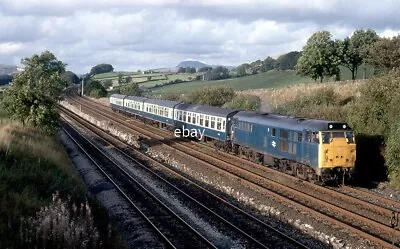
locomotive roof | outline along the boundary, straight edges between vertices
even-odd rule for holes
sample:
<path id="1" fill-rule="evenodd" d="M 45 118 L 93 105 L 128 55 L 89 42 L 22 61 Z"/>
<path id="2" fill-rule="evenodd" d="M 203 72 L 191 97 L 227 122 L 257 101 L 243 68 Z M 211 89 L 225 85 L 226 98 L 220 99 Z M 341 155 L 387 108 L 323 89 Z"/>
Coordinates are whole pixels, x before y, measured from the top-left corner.
<path id="1" fill-rule="evenodd" d="M 171 108 L 175 106 L 180 103 L 182 102 L 180 102 L 167 100 L 155 99 L 146 99 L 145 102 L 146 103 L 154 104 L 166 107 L 170 107 Z"/>
<path id="2" fill-rule="evenodd" d="M 123 99 L 128 95 L 118 94 L 112 94 L 110 97 L 118 98 Z"/>
<path id="3" fill-rule="evenodd" d="M 126 98 L 127 99 L 137 101 L 141 101 L 141 102 L 149 98 L 144 97 L 136 96 L 134 96 L 128 95 Z"/>
<path id="4" fill-rule="evenodd" d="M 186 103 L 182 103 L 178 105 L 177 104 L 176 109 L 181 110 L 189 111 L 191 112 L 200 113 L 217 116 L 225 116 L 225 117 L 232 113 L 239 111 L 234 109 L 216 107 L 212 106 L 203 105 Z"/>
<path id="5" fill-rule="evenodd" d="M 340 129 L 350 129 L 347 124 L 348 123 L 343 122 L 326 120 L 314 119 L 303 118 L 292 116 L 287 116 L 278 114 L 268 113 L 264 113 L 252 111 L 239 111 L 235 116 L 239 121 L 243 121 L 248 122 L 261 124 L 276 127 L 292 130 L 300 131 L 305 129 L 315 131 L 327 130 Z M 343 125 L 346 125 L 346 128 L 343 128 Z"/>

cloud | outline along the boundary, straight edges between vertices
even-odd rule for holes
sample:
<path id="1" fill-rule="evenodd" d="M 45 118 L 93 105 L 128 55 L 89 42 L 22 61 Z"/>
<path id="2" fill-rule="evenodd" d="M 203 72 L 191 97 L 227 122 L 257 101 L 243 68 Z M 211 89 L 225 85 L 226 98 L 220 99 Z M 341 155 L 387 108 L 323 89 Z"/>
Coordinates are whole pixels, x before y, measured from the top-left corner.
<path id="1" fill-rule="evenodd" d="M 337 40 L 349 36 L 356 28 L 373 28 L 380 34 L 387 36 L 397 35 L 400 29 L 400 20 L 397 14 L 399 3 L 393 0 L 371 1 L 347 1 L 343 0 L 327 1 L 323 0 L 301 1 L 233 0 L 228 2 L 220 0 L 190 0 L 184 1 L 172 0 L 136 1 L 132 0 L 96 1 L 66 0 L 0 0 L 0 64 L 18 63 L 22 57 L 27 57 L 45 50 L 50 50 L 61 60 L 68 64 L 68 69 L 81 73 L 89 71 L 92 66 L 104 62 L 113 64 L 117 70 L 132 70 L 174 66 L 182 60 L 189 58 L 200 60 L 212 64 L 224 64 L 235 65 L 270 56 L 276 56 L 294 50 L 301 50 L 309 37 L 318 30 L 329 30 Z"/>

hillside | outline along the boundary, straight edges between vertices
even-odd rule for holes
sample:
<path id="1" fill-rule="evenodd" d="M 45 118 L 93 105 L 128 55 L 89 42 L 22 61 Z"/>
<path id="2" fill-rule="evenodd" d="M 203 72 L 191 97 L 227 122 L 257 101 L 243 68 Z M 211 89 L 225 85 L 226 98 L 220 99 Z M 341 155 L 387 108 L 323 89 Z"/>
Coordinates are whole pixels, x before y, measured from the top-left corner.
<path id="1" fill-rule="evenodd" d="M 269 72 L 253 75 L 237 78 L 232 78 L 223 80 L 213 81 L 197 81 L 187 82 L 171 85 L 169 85 L 154 89 L 152 93 L 157 95 L 167 93 L 186 93 L 207 86 L 219 86 L 226 85 L 231 87 L 237 90 L 256 89 L 261 88 L 272 88 L 281 87 L 289 85 L 308 82 L 313 81 L 309 78 L 303 77 L 297 75 L 292 71 L 269 71 Z"/>
<path id="2" fill-rule="evenodd" d="M 185 68 L 189 67 L 198 69 L 200 68 L 207 67 L 208 65 L 199 61 L 184 61 L 180 62 L 177 66 L 178 68 L 181 67 Z"/>
<path id="3" fill-rule="evenodd" d="M 160 95 L 174 93 L 186 93 L 207 86 L 220 86 L 224 85 L 229 86 L 238 91 L 241 90 L 285 87 L 296 84 L 314 82 L 311 78 L 297 75 L 295 71 L 277 71 L 273 70 L 267 72 L 258 74 L 241 77 L 215 81 L 195 81 L 187 82 L 171 85 L 162 86 L 158 88 L 154 88 L 151 95 Z M 340 66 L 341 74 L 341 80 L 345 81 L 351 79 L 351 72 L 346 68 Z M 373 74 L 372 68 L 367 65 L 366 72 L 366 77 L 370 78 Z M 361 66 L 358 70 L 357 79 L 362 79 L 364 70 Z M 334 81 L 328 78 L 323 81 L 326 82 Z"/>

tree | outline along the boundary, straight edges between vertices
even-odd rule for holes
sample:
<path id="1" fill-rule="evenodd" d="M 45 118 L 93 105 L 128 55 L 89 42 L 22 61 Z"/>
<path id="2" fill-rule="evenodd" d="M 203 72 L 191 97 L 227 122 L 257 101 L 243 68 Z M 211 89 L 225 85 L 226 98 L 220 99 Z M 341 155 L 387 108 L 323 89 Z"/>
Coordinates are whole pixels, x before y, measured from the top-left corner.
<path id="1" fill-rule="evenodd" d="M 341 64 L 346 67 L 351 71 L 352 75 L 352 80 L 356 80 L 355 79 L 357 75 L 357 70 L 360 65 L 366 62 L 369 55 L 368 51 L 369 51 L 371 45 L 376 42 L 379 38 L 377 34 L 371 29 L 366 30 L 360 29 L 356 30 L 350 38 L 345 38 L 343 42 L 340 43 L 340 55 L 342 63 Z"/>
<path id="2" fill-rule="evenodd" d="M 131 83 L 133 84 L 128 84 L 121 87 L 120 89 L 120 93 L 122 94 L 126 94 L 138 96 L 141 96 L 143 91 L 140 88 L 138 84 L 139 83 Z"/>
<path id="3" fill-rule="evenodd" d="M 192 92 L 187 96 L 189 102 L 214 106 L 221 106 L 228 102 L 229 102 L 236 96 L 235 92 L 231 87 L 221 86 L 219 87 L 206 87 Z"/>
<path id="4" fill-rule="evenodd" d="M 225 79 L 229 77 L 229 71 L 228 69 L 221 66 L 218 66 L 210 71 L 206 72 L 204 76 L 205 79 L 208 80 L 216 80 Z"/>
<path id="5" fill-rule="evenodd" d="M 187 67 L 186 69 L 186 73 L 196 73 L 196 69 L 192 67 Z"/>
<path id="6" fill-rule="evenodd" d="M 132 80 L 134 79 L 132 77 L 128 75 L 128 76 L 125 77 L 125 84 L 128 84 L 134 82 Z"/>
<path id="7" fill-rule="evenodd" d="M 90 75 L 94 75 L 104 73 L 113 72 L 114 70 L 113 66 L 111 64 L 107 64 L 103 63 L 101 64 L 99 64 L 93 67 L 92 68 L 90 72 Z"/>
<path id="8" fill-rule="evenodd" d="M 107 79 L 109 80 L 104 80 L 102 83 L 105 89 L 106 89 L 110 88 L 113 84 L 111 79 Z"/>
<path id="9" fill-rule="evenodd" d="M 178 72 L 179 73 L 186 73 L 186 68 L 182 67 L 179 67 Z"/>
<path id="10" fill-rule="evenodd" d="M 369 53 L 369 58 L 368 62 L 377 67 L 380 71 L 384 72 L 388 72 L 394 68 L 400 68 L 400 35 L 390 38 L 383 38 L 379 40 L 370 46 Z"/>
<path id="11" fill-rule="evenodd" d="M 251 63 L 250 62 L 250 67 L 252 71 L 252 74 L 256 74 L 260 72 L 261 72 L 261 68 L 263 63 L 261 60 L 256 60 L 258 61 L 255 61 Z"/>
<path id="12" fill-rule="evenodd" d="M 296 69 L 297 73 L 304 76 L 308 76 L 315 80 L 320 79 L 320 82 L 322 82 L 325 76 L 337 76 L 341 73 L 339 69 L 340 59 L 338 53 L 338 44 L 332 40 L 330 32 L 326 31 L 320 31 L 315 33 L 308 39 L 307 43 L 303 48 L 303 52 L 296 65 Z"/>
<path id="13" fill-rule="evenodd" d="M 102 86 L 101 82 L 93 79 L 91 79 L 86 82 L 85 81 L 84 89 L 84 93 L 92 97 L 98 98 L 107 96 L 107 92 L 103 85 Z"/>
<path id="14" fill-rule="evenodd" d="M 272 70 L 276 68 L 276 62 L 277 64 L 276 60 L 269 56 L 263 61 L 263 64 L 261 68 L 262 73 L 263 72 L 266 72 Z"/>
<path id="15" fill-rule="evenodd" d="M 237 75 L 240 77 L 245 76 L 247 75 L 246 68 L 245 64 L 241 64 L 243 65 L 239 65 L 236 69 Z"/>
<path id="16" fill-rule="evenodd" d="M 3 103 L 5 110 L 9 113 L 11 117 L 17 119 L 24 125 L 28 124 L 34 127 L 38 127 L 48 132 L 54 132 L 58 124 L 59 115 L 56 107 L 57 101 L 66 83 L 63 79 L 62 76 L 65 71 L 65 65 L 60 61 L 49 51 L 45 51 L 39 55 L 36 54 L 29 58 L 22 59 L 21 61 L 25 69 L 14 77 L 12 84 L 4 93 L 4 98 Z"/>
<path id="17" fill-rule="evenodd" d="M 123 75 L 124 74 L 120 73 L 118 75 L 118 85 L 121 86 L 123 84 L 125 84 L 125 78 L 124 80 Z"/>
<path id="18" fill-rule="evenodd" d="M 293 51 L 286 54 L 284 54 L 278 57 L 275 64 L 278 65 L 279 65 L 278 68 L 280 70 L 294 70 L 298 60 L 300 58 L 301 54 L 302 53 L 297 51 Z"/>
<path id="19" fill-rule="evenodd" d="M 198 72 L 205 72 L 213 70 L 212 69 L 212 67 L 201 67 L 203 68 L 199 68 Z"/>
<path id="20" fill-rule="evenodd" d="M 78 76 L 74 73 L 70 71 L 65 71 L 67 72 L 63 73 L 62 77 L 65 82 L 66 80 L 67 85 L 72 85 L 81 83 L 80 82 L 80 80 Z"/>

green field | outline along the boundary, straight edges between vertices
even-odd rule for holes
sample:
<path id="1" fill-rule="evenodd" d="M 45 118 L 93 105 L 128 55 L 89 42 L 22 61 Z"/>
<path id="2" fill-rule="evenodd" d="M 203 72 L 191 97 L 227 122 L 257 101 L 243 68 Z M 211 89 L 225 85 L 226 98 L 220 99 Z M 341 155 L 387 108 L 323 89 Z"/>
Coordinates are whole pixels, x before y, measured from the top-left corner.
<path id="1" fill-rule="evenodd" d="M 313 81 L 309 78 L 303 77 L 296 75 L 294 71 L 269 71 L 269 72 L 258 74 L 253 75 L 244 77 L 213 81 L 197 81 L 187 82 L 171 85 L 169 85 L 154 89 L 151 94 L 156 95 L 168 93 L 186 93 L 207 86 L 229 86 L 236 90 L 242 90 L 262 88 L 274 88 L 288 86 L 294 84 L 303 83 Z"/>
<path id="2" fill-rule="evenodd" d="M 297 75 L 295 71 L 270 71 L 268 72 L 242 77 L 215 81 L 195 81 L 187 82 L 171 85 L 162 86 L 157 88 L 154 88 L 149 95 L 159 95 L 175 93 L 187 93 L 203 87 L 212 86 L 229 86 L 236 90 L 243 90 L 265 88 L 279 88 L 301 83 L 315 82 L 310 78 Z M 347 68 L 341 67 L 341 80 L 351 80 L 351 73 Z M 367 65 L 366 72 L 366 76 L 367 78 L 371 77 L 373 71 L 371 67 Z M 363 67 L 360 67 L 357 75 L 357 79 L 362 79 L 363 75 Z M 323 80 L 326 82 L 333 81 L 333 78 L 327 78 Z M 142 83 L 141 85 L 148 84 L 146 83 Z"/>
<path id="3" fill-rule="evenodd" d="M 105 73 L 94 75 L 93 78 L 96 79 L 100 80 L 114 78 L 118 78 L 118 75 L 121 74 L 125 76 L 129 76 L 128 75 L 132 77 L 137 75 L 140 73 L 134 72 L 108 72 L 110 73 Z"/>

